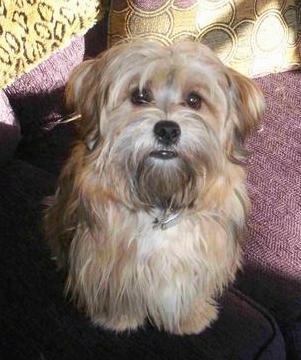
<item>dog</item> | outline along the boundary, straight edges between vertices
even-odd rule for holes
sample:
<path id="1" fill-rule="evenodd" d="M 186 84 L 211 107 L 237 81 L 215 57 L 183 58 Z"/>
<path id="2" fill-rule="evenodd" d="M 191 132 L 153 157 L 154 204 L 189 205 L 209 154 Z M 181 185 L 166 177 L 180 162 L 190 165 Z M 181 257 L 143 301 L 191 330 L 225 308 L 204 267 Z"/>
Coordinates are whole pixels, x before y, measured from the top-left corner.
<path id="1" fill-rule="evenodd" d="M 241 264 L 242 244 L 249 204 L 245 183 L 244 163 L 246 155 L 243 145 L 244 138 L 255 128 L 264 108 L 264 99 L 261 91 L 253 81 L 224 65 L 208 47 L 192 41 L 180 41 L 168 46 L 149 40 L 141 39 L 117 44 L 94 59 L 84 61 L 73 72 L 66 88 L 66 104 L 80 115 L 78 138 L 59 178 L 57 190 L 45 215 L 45 229 L 47 238 L 58 265 L 66 270 L 66 290 L 78 307 L 88 315 L 94 324 L 117 332 L 135 330 L 147 321 L 159 328 L 173 334 L 197 334 L 209 326 L 218 316 L 218 299 L 227 285 L 232 283 Z"/>

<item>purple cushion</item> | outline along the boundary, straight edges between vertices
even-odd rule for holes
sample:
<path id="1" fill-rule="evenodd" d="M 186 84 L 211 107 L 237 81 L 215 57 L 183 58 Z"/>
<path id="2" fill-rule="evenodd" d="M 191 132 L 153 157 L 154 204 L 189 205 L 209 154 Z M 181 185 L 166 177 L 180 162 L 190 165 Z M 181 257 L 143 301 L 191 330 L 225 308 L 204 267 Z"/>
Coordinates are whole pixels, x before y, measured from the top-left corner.
<path id="1" fill-rule="evenodd" d="M 23 75 L 12 84 L 5 91 L 16 114 L 20 122 L 23 135 L 33 137 L 42 132 L 53 123 L 65 115 L 64 102 L 64 87 L 69 75 L 73 68 L 83 60 L 85 48 L 84 37 L 78 37 L 66 48 L 54 54 L 48 59 L 29 72 Z"/>
<path id="2" fill-rule="evenodd" d="M 4 90 L 19 121 L 22 133 L 22 139 L 18 147 L 16 156 L 40 167 L 50 171 L 57 172 L 65 158 L 66 154 L 60 154 L 56 149 L 64 147 L 67 155 L 67 148 L 72 140 L 72 132 L 66 130 L 66 126 L 62 125 L 56 127 L 54 131 L 50 131 L 56 122 L 67 114 L 64 104 L 64 92 L 65 84 L 73 68 L 83 60 L 85 51 L 85 42 L 84 37 L 78 37 L 66 48 L 54 54 L 48 59 L 29 72 L 18 79 L 11 85 Z"/>
<path id="3" fill-rule="evenodd" d="M 21 137 L 20 132 L 20 127 L 12 108 L 6 95 L 3 90 L 0 90 L 0 165 L 2 165 L 10 158 L 11 158 Z"/>
<path id="4" fill-rule="evenodd" d="M 257 132 L 248 141 L 247 145 L 251 153 L 249 164 L 248 183 L 252 206 L 252 210 L 249 222 L 249 235 L 245 244 L 245 262 L 244 271 L 239 278 L 239 286 L 242 291 L 255 299 L 273 313 L 287 339 L 287 329 L 295 332 L 291 339 L 298 337 L 299 341 L 294 340 L 287 346 L 301 355 L 301 92 L 301 70 L 266 76 L 257 80 L 263 89 L 266 98 L 267 108 L 262 124 L 262 130 Z"/>
<path id="5" fill-rule="evenodd" d="M 246 244 L 246 256 L 247 262 L 261 266 L 270 272 L 284 274 L 292 280 L 301 281 L 301 162 L 301 71 L 295 71 L 265 77 L 257 80 L 262 87 L 266 97 L 267 109 L 262 124 L 262 129 L 249 139 L 248 146 L 252 154 L 250 160 L 248 177 L 250 194 L 253 208 L 249 224 L 250 230 L 250 237 Z"/>

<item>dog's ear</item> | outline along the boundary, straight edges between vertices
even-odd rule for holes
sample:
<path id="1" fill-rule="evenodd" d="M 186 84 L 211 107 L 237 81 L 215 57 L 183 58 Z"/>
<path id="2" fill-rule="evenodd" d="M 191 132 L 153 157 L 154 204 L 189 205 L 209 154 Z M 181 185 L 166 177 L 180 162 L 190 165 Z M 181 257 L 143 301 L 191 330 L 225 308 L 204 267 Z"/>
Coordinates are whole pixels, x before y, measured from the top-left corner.
<path id="1" fill-rule="evenodd" d="M 69 110 L 81 115 L 81 119 L 79 123 L 79 131 L 82 138 L 90 150 L 94 147 L 99 137 L 100 133 L 99 134 L 101 103 L 101 94 L 99 93 L 102 68 L 101 63 L 102 63 L 100 57 L 92 60 L 87 60 L 83 62 L 74 69 L 67 84 L 65 92 L 66 105 Z"/>
<path id="2" fill-rule="evenodd" d="M 256 126 L 265 108 L 265 104 L 263 94 L 261 90 L 255 82 L 234 70 L 227 67 L 226 75 L 228 82 L 228 86 L 227 93 L 228 91 L 230 110 L 229 115 L 229 119 L 231 123 L 229 130 L 232 134 L 228 134 L 227 153 L 229 157 L 232 161 L 239 162 L 244 159 L 243 143 L 246 137 Z"/>

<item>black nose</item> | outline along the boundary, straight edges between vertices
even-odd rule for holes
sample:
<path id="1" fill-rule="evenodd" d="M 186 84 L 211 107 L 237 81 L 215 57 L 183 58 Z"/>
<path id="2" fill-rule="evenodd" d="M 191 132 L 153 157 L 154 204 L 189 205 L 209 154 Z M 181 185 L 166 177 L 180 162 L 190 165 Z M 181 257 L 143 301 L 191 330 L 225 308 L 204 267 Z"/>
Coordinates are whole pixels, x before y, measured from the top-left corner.
<path id="1" fill-rule="evenodd" d="M 171 121 L 164 120 L 157 122 L 154 128 L 154 132 L 158 141 L 165 145 L 170 145 L 175 144 L 178 140 L 180 136 L 181 132 L 180 126 L 175 122 Z"/>

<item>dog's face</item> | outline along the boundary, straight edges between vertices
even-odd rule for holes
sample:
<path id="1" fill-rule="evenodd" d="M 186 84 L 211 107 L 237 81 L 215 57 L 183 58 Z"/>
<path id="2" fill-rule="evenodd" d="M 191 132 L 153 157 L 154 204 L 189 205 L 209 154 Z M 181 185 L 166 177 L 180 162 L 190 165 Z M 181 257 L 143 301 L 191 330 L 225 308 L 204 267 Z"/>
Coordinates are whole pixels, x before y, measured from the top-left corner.
<path id="1" fill-rule="evenodd" d="M 82 116 L 80 128 L 82 139 L 86 146 L 87 167 L 85 175 L 91 177 L 96 184 L 101 177 L 102 195 L 124 203 L 131 208 L 156 208 L 175 210 L 193 206 L 196 200 L 201 197 L 213 180 L 221 176 L 229 163 L 238 163 L 242 156 L 242 140 L 255 125 L 263 107 L 263 102 L 261 93 L 253 82 L 224 66 L 207 47 L 191 42 L 181 42 L 167 47 L 155 42 L 142 40 L 115 46 L 95 60 L 89 60 L 80 65 L 73 74 L 67 88 L 67 100 Z"/>

